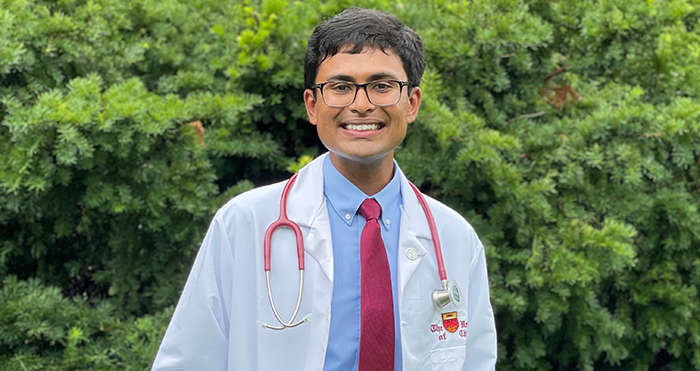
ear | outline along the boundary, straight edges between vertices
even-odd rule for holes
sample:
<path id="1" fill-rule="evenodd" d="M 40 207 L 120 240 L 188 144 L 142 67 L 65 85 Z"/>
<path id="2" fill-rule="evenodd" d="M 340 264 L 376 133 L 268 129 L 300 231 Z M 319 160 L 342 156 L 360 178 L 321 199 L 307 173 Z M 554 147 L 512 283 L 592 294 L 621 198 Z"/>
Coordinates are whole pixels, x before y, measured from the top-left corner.
<path id="1" fill-rule="evenodd" d="M 418 113 L 422 95 L 421 89 L 418 87 L 413 87 L 410 94 L 408 103 L 409 103 L 407 119 L 407 122 L 410 123 L 414 122 Z"/>
<path id="2" fill-rule="evenodd" d="M 317 102 L 311 89 L 306 89 L 304 92 L 304 101 L 308 117 L 311 124 L 316 125 L 317 123 L 317 117 L 316 104 Z"/>

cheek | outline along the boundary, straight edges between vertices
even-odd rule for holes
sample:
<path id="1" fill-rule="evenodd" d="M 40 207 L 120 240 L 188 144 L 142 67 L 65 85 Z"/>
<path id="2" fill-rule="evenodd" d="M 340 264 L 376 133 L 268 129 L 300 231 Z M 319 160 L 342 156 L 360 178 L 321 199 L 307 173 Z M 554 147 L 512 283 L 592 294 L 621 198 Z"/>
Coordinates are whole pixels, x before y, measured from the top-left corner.
<path id="1" fill-rule="evenodd" d="M 322 122 L 326 122 L 333 121 L 340 111 L 339 109 L 324 106 L 322 107 L 317 106 L 317 112 L 318 120 Z"/>

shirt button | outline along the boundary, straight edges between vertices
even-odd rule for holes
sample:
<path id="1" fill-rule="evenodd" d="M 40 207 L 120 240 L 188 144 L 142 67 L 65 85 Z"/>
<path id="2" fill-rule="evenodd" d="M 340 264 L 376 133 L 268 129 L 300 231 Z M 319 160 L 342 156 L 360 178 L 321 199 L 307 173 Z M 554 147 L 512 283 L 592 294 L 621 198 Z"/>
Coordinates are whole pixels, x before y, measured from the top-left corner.
<path id="1" fill-rule="evenodd" d="M 345 218 L 346 220 L 350 220 L 351 219 L 351 215 L 348 213 L 346 213 Z"/>
<path id="2" fill-rule="evenodd" d="M 406 257 L 410 260 L 415 260 L 417 257 L 417 253 L 415 249 L 411 247 L 406 250 Z"/>
<path id="3" fill-rule="evenodd" d="M 390 225 L 391 221 L 389 219 L 385 219 L 385 224 Z"/>

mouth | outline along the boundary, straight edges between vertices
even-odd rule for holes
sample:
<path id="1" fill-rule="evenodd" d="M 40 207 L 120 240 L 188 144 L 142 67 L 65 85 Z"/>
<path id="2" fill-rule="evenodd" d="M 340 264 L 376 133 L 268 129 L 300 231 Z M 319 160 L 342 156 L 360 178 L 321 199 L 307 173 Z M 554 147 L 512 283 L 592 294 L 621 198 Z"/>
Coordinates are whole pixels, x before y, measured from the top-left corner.
<path id="1" fill-rule="evenodd" d="M 340 126 L 346 130 L 362 132 L 367 131 L 377 131 L 384 127 L 384 125 L 380 123 L 344 123 Z"/>

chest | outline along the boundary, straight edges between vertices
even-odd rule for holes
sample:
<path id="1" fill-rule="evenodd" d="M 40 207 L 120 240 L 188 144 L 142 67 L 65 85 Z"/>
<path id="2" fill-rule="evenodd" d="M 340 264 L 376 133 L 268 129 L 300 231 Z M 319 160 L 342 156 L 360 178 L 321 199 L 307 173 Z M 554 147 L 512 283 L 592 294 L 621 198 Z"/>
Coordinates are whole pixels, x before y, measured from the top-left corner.
<path id="1" fill-rule="evenodd" d="M 322 210 L 313 228 L 303 227 L 306 266 L 303 279 L 303 290 L 296 319 L 306 318 L 306 322 L 297 327 L 278 331 L 263 328 L 262 324 L 279 325 L 269 301 L 267 281 L 263 269 L 254 269 L 249 281 L 254 283 L 254 290 L 250 291 L 247 299 L 232 305 L 244 316 L 239 320 L 256 323 L 253 333 L 230 333 L 238 342 L 252 342 L 255 353 L 240 354 L 235 348 L 237 362 L 258 365 L 252 369 L 322 370 L 329 338 L 331 318 L 337 313 L 331 310 L 334 292 L 335 272 L 339 265 L 334 253 L 335 248 L 327 213 Z M 396 286 L 404 370 L 461 370 L 464 363 L 469 312 L 467 299 L 459 309 L 450 304 L 439 311 L 433 304 L 432 291 L 440 287 L 433 245 L 429 239 L 419 238 L 406 229 L 400 229 L 396 247 Z M 293 233 L 282 228 L 272 239 L 270 290 L 279 315 L 285 322 L 289 320 L 297 305 L 300 279 Z M 467 248 L 456 248 L 443 252 L 450 277 L 462 287 L 468 287 L 468 275 L 457 262 L 463 261 L 466 266 L 470 259 Z M 255 266 L 262 267 L 262 241 L 255 241 Z M 284 357 L 271 357 L 270 354 L 284 354 Z M 455 244 L 447 238 L 447 244 Z"/>

